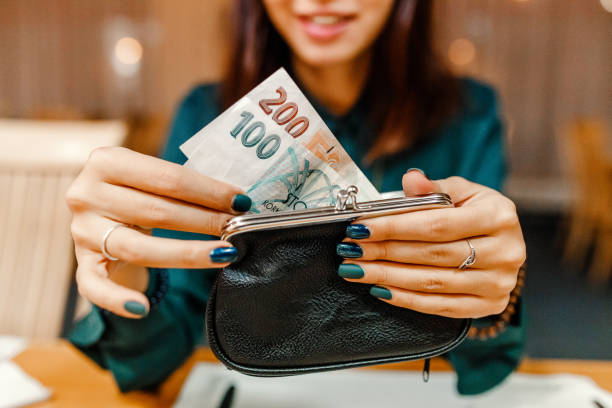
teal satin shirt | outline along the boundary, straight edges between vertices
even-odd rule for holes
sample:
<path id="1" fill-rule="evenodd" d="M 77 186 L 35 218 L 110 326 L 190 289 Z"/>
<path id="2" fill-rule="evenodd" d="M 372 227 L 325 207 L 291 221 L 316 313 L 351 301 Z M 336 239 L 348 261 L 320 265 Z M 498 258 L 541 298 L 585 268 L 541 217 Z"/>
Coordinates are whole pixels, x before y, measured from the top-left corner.
<path id="1" fill-rule="evenodd" d="M 170 375 L 192 352 L 203 336 L 205 304 L 216 272 L 214 269 L 202 270 L 171 269 L 169 273 L 170 287 L 161 303 L 143 319 L 133 320 L 102 312 L 97 307 L 74 327 L 69 336 L 70 341 L 99 364 L 112 372 L 121 390 L 152 389 Z M 503 133 L 495 93 L 488 87 L 473 80 L 465 79 L 462 83 L 463 104 L 460 110 L 448 123 L 425 142 L 368 166 L 362 161 L 373 135 L 368 129 L 361 101 L 343 117 L 333 116 L 320 106 L 314 106 L 349 154 L 381 192 L 401 190 L 402 176 L 408 168 L 421 168 L 432 180 L 455 175 L 500 190 L 506 173 Z M 520 312 L 513 324 L 497 337 L 485 341 L 468 339 L 447 355 L 458 376 L 457 390 L 463 394 L 476 394 L 487 390 L 501 382 L 518 365 L 524 344 L 524 331 Z M 178 109 L 162 159 L 182 164 L 187 158 L 179 151 L 179 146 L 221 113 L 217 97 L 218 85 L 204 85 L 196 88 L 187 96 Z M 206 239 L 203 235 L 161 230 L 154 233 L 159 236 L 188 239 Z M 155 273 L 148 288 L 154 287 Z M 486 318 L 474 323 L 486 324 Z"/>

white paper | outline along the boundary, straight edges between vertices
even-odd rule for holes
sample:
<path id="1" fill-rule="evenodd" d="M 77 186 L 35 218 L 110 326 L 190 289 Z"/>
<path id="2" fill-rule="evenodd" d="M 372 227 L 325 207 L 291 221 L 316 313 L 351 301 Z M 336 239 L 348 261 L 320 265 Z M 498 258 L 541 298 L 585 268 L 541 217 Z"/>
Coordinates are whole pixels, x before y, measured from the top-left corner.
<path id="1" fill-rule="evenodd" d="M 25 349 L 27 344 L 26 340 L 21 337 L 9 335 L 0 335 L 0 362 L 12 359 L 15 356 Z"/>
<path id="2" fill-rule="evenodd" d="M 606 407 L 612 407 L 612 394 L 599 388 L 590 378 L 568 374 L 552 375 L 536 375 L 514 374 L 500 386 L 479 396 L 465 397 L 458 395 L 455 390 L 456 374 L 447 372 L 442 373 L 432 372 L 429 383 L 423 383 L 421 372 L 349 370 L 276 378 L 260 378 L 241 375 L 217 364 L 201 363 L 195 366 L 187 379 L 175 404 L 176 408 L 217 408 L 227 389 L 234 384 L 235 392 L 232 408 L 364 408 L 377 407 L 512 408 L 595 408 L 594 400 Z"/>
<path id="3" fill-rule="evenodd" d="M 22 406 L 47 399 L 52 393 L 37 381 L 22 371 L 20 367 L 11 361 L 4 361 L 0 363 L 0 408 L 5 408 Z"/>

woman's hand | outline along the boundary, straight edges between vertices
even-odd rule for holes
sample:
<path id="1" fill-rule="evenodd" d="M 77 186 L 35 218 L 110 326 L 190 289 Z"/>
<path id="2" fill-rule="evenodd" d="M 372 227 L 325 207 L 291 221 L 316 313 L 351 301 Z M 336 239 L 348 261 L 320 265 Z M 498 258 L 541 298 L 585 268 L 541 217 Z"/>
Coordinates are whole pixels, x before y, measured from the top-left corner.
<path id="1" fill-rule="evenodd" d="M 526 256 L 525 246 L 514 203 L 495 190 L 455 177 L 431 182 L 420 171 L 410 171 L 403 176 L 404 193 L 408 196 L 430 193 L 435 191 L 450 194 L 456 208 L 435 209 L 362 220 L 347 228 L 348 239 L 338 245 L 338 254 L 348 259 L 340 266 L 339 274 L 347 280 L 375 285 L 369 293 L 391 304 L 425 313 L 457 318 L 475 318 L 501 313 L 508 304 L 510 293 L 516 284 L 518 271 Z M 467 238 L 475 248 L 475 263 L 465 270 L 458 268 L 471 253 Z"/>
<path id="2" fill-rule="evenodd" d="M 78 265 L 76 276 L 79 293 L 93 303 L 118 315 L 134 318 L 148 314 L 149 304 L 143 293 L 148 281 L 147 267 L 176 268 L 200 268 L 223 267 L 236 258 L 236 249 L 224 241 L 191 241 L 152 237 L 149 232 L 153 228 L 159 228 L 217 235 L 226 221 L 236 212 L 248 210 L 252 202 L 236 187 L 199 174 L 188 168 L 123 148 L 99 148 L 92 152 L 83 170 L 67 191 L 66 200 L 73 215 L 71 228 Z M 125 224 L 108 235 L 105 247 L 109 255 L 120 260 L 112 262 L 102 254 L 102 245 L 105 234 L 116 224 Z"/>

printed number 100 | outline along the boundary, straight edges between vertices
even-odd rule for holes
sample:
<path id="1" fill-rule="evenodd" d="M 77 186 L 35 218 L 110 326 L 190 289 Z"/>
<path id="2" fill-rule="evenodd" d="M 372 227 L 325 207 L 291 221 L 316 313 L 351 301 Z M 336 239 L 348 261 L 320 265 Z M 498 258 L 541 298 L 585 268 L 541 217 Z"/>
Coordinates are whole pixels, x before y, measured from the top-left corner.
<path id="1" fill-rule="evenodd" d="M 242 132 L 241 141 L 244 146 L 248 148 L 257 146 L 256 151 L 257 157 L 261 159 L 267 159 L 274 155 L 280 146 L 281 140 L 279 136 L 275 134 L 265 136 L 266 130 L 265 124 L 260 121 L 257 121 L 251 124 L 244 130 L 245 126 L 253 119 L 254 115 L 246 110 L 241 113 L 242 120 L 237 124 L 235 128 L 230 131 L 231 136 L 235 138 Z"/>

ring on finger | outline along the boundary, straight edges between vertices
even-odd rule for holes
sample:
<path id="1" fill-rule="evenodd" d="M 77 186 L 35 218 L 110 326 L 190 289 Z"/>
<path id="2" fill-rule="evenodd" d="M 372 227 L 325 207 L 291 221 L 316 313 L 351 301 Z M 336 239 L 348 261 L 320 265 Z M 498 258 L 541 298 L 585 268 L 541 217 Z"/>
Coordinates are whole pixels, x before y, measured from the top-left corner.
<path id="1" fill-rule="evenodd" d="M 107 260 L 111 261 L 115 261 L 119 260 L 118 258 L 111 255 L 109 253 L 107 250 L 106 245 L 108 239 L 112 232 L 116 229 L 120 227 L 129 227 L 126 225 L 121 223 L 117 223 L 108 229 L 104 234 L 100 248 L 103 255 Z"/>
<path id="2" fill-rule="evenodd" d="M 476 254 L 475 249 L 471 242 L 467 239 L 464 241 L 466 241 L 470 248 L 470 253 L 458 268 L 458 269 L 462 270 L 467 268 L 471 266 L 475 263 L 476 258 Z"/>

